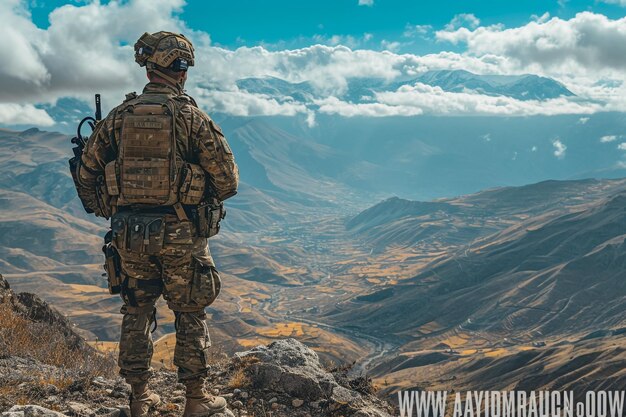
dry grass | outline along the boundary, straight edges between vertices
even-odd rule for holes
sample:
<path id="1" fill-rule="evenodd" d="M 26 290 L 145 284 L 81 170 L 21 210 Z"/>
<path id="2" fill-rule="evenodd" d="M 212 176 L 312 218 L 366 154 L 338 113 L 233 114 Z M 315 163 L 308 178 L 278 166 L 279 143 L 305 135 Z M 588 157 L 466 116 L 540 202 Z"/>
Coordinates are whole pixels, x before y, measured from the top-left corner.
<path id="1" fill-rule="evenodd" d="M 234 368 L 231 373 L 227 384 L 229 388 L 234 389 L 238 388 L 242 388 L 251 384 L 251 378 L 246 374 L 246 369 L 253 364 L 259 362 L 259 359 L 253 356 L 244 356 L 237 361 Z"/>
<path id="2" fill-rule="evenodd" d="M 104 355 L 85 345 L 81 347 L 72 346 L 61 329 L 52 324 L 34 322 L 16 312 L 8 302 L 0 303 L 0 351 L 3 355 L 25 357 L 34 359 L 44 364 L 54 366 L 67 372 L 67 374 L 78 375 L 90 380 L 97 376 L 110 377 L 114 375 L 115 369 L 115 363 L 110 356 Z M 42 375 L 42 383 L 49 383 L 64 389 L 72 383 L 68 376 L 56 376 L 51 380 L 49 375 Z"/>
<path id="3" fill-rule="evenodd" d="M 228 382 L 228 387 L 232 389 L 242 388 L 250 384 L 250 379 L 243 368 L 239 368 L 234 371 L 230 378 Z"/>

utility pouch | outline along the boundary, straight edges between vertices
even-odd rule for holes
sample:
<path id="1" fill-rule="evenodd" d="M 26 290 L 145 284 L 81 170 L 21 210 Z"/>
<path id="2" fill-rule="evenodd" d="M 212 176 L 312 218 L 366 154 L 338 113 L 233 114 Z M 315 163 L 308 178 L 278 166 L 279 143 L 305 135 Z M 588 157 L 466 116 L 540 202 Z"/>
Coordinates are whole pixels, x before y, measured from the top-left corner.
<path id="1" fill-rule="evenodd" d="M 199 165 L 187 163 L 182 167 L 181 175 L 182 181 L 179 190 L 179 202 L 186 205 L 198 205 L 201 201 L 205 192 L 206 180 L 204 170 Z"/>
<path id="2" fill-rule="evenodd" d="M 112 243 L 112 233 L 110 230 L 105 237 L 105 243 L 102 249 L 105 256 L 105 260 L 104 269 L 106 273 L 108 284 L 108 289 L 110 294 L 119 294 L 121 291 L 122 282 L 121 259 L 118 251 Z"/>
<path id="3" fill-rule="evenodd" d="M 216 199 L 214 202 L 201 205 L 198 209 L 198 214 L 197 225 L 199 237 L 209 238 L 218 234 L 220 229 L 220 221 L 225 218 L 226 212 L 222 201 L 218 203 Z"/>
<path id="4" fill-rule="evenodd" d="M 163 216 L 155 215 L 137 215 L 133 214 L 128 217 L 127 224 L 127 249 L 131 252 L 152 255 L 156 255 L 160 253 L 163 247 L 165 231 L 165 220 Z"/>
<path id="5" fill-rule="evenodd" d="M 96 178 L 96 202 L 98 206 L 98 212 L 96 214 L 107 219 L 111 218 L 112 212 L 111 199 L 107 189 L 105 178 L 102 174 Z"/>
<path id="6" fill-rule="evenodd" d="M 195 264 L 193 277 L 191 282 L 190 297 L 192 303 L 200 307 L 206 307 L 213 303 L 219 294 L 221 289 L 221 281 L 220 276 L 215 267 L 203 264 L 198 261 L 194 261 Z"/>
<path id="7" fill-rule="evenodd" d="M 127 249 L 127 214 L 118 212 L 112 217 L 111 221 L 112 243 L 116 248 L 117 250 L 121 250 L 123 251 Z"/>
<path id="8" fill-rule="evenodd" d="M 115 160 L 108 163 L 105 167 L 105 180 L 108 193 L 111 196 L 117 196 L 120 194 L 119 187 L 117 168 L 117 161 Z"/>

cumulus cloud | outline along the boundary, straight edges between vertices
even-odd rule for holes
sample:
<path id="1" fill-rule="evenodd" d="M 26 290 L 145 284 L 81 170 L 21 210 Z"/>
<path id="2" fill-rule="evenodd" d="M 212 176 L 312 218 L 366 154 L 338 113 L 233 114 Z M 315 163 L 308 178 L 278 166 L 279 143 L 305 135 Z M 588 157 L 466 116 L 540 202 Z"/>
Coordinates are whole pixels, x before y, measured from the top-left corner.
<path id="1" fill-rule="evenodd" d="M 274 97 L 264 94 L 255 94 L 242 91 L 224 91 L 216 90 L 198 89 L 198 93 L 195 98 L 201 106 L 207 110 L 231 114 L 237 116 L 281 115 L 290 116 L 301 114 L 306 115 L 309 126 L 313 126 L 315 123 L 314 113 L 303 104 L 299 103 L 287 98 L 281 101 Z"/>
<path id="2" fill-rule="evenodd" d="M 606 3 L 613 4 L 617 4 L 622 6 L 626 6 L 626 0 L 600 0 L 601 2 Z"/>
<path id="3" fill-rule="evenodd" d="M 431 25 L 413 25 L 407 24 L 403 33 L 403 36 L 408 38 L 415 37 L 423 37 L 429 34 L 433 29 Z"/>
<path id="4" fill-rule="evenodd" d="M 473 29 L 477 28 L 480 24 L 480 20 L 473 14 L 468 14 L 464 13 L 455 15 L 451 21 L 445 26 L 445 31 L 451 31 L 455 30 L 459 28 L 466 27 Z"/>
<path id="5" fill-rule="evenodd" d="M 383 103 L 352 103 L 341 100 L 335 97 L 322 99 L 314 101 L 319 107 L 319 112 L 326 114 L 335 114 L 347 117 L 361 116 L 370 117 L 405 116 L 413 116 L 423 114 L 423 109 L 413 106 L 396 106 Z"/>
<path id="6" fill-rule="evenodd" d="M 334 97 L 315 101 L 320 107 L 319 111 L 323 113 L 337 114 L 348 117 L 357 116 L 371 116 L 375 117 L 394 116 L 403 116 L 425 114 L 454 115 L 495 115 L 508 116 L 513 115 L 520 116 L 570 114 L 578 114 L 593 113 L 601 108 L 595 103 L 577 103 L 564 98 L 560 98 L 543 101 L 533 100 L 518 100 L 512 97 L 488 96 L 471 92 L 446 92 L 442 88 L 419 83 L 412 85 L 404 85 L 395 91 L 375 93 L 373 99 L 374 103 L 354 103 L 343 101 Z"/>
<path id="7" fill-rule="evenodd" d="M 618 150 L 626 150 L 626 143 L 623 142 L 621 143 L 617 146 Z"/>
<path id="8" fill-rule="evenodd" d="M 552 142 L 554 149 L 555 147 L 554 154 L 557 158 L 562 159 L 565 157 L 566 149 L 567 151 L 567 146 L 561 142 L 561 140 L 557 138 Z"/>
<path id="9" fill-rule="evenodd" d="M 27 125 L 50 126 L 54 125 L 55 123 L 45 110 L 36 108 L 32 105 L 28 104 L 24 105 L 9 103 L 0 103 L 0 124 L 11 125 Z"/>
<path id="10" fill-rule="evenodd" d="M 376 94 L 376 100 L 387 105 L 418 107 L 429 113 L 459 115 L 463 114 L 484 115 L 490 114 L 495 115 L 531 115 L 578 114 L 591 113 L 598 110 L 598 105 L 589 103 L 579 103 L 562 98 L 553 99 L 544 101 L 532 100 L 518 100 L 510 97 L 490 96 L 475 93 L 465 92 L 458 93 L 445 91 L 439 87 L 418 83 L 412 86 L 407 85 L 400 87 L 396 92 L 382 92 Z"/>
<path id="11" fill-rule="evenodd" d="M 370 7 L 374 5 L 374 0 L 359 0 L 358 3 L 359 6 L 368 6 Z"/>
<path id="12" fill-rule="evenodd" d="M 36 28 L 21 0 L 0 1 L 0 34 L 5 41 L 0 44 L 0 103 L 15 105 L 25 109 L 33 103 L 53 103 L 59 98 L 68 96 L 91 100 L 93 92 L 102 92 L 105 109 L 117 104 L 126 92 L 139 89 L 145 83 L 145 72 L 134 63 L 132 46 L 143 31 L 171 30 L 188 34 L 196 46 L 196 67 L 190 71 L 187 87 L 205 109 L 237 115 L 301 115 L 313 125 L 316 112 L 354 116 L 411 116 L 423 114 L 476 114 L 483 115 L 586 114 L 607 110 L 626 111 L 626 90 L 624 86 L 626 63 L 626 18 L 613 20 L 593 13 L 582 13 L 569 20 L 539 16 L 524 26 L 508 29 L 498 26 L 481 27 L 479 18 L 470 14 L 457 15 L 444 29 L 436 32 L 437 40 L 467 45 L 467 52 L 442 52 L 424 55 L 395 53 L 399 45 L 396 41 L 380 40 L 384 52 L 358 48 L 373 39 L 371 34 L 355 37 L 338 35 L 318 37 L 317 44 L 303 48 L 272 50 L 259 46 L 228 49 L 212 45 L 209 34 L 190 30 L 178 17 L 185 0 L 130 0 L 123 2 L 69 4 L 56 9 L 49 16 L 50 26 L 46 29 Z M 387 82 L 412 79 L 428 70 L 461 69 L 481 74 L 519 74 L 531 72 L 559 79 L 579 97 L 542 101 L 521 101 L 505 97 L 491 97 L 472 92 L 453 93 L 422 84 L 407 85 L 394 91 L 373 94 L 370 102 L 353 103 L 342 98 L 352 81 L 364 78 L 374 78 Z M 293 83 L 308 82 L 314 90 L 316 99 L 310 102 L 297 102 L 290 98 L 242 91 L 237 86 L 238 79 L 274 77 Z M 430 26 L 406 26 L 405 37 L 425 36 L 433 32 Z M 42 113 L 30 110 L 46 124 Z"/>
<path id="13" fill-rule="evenodd" d="M 61 96 L 85 96 L 95 91 L 112 89 L 119 92 L 141 83 L 145 78 L 133 62 L 132 45 L 143 31 L 169 30 L 190 32 L 183 23 L 175 17 L 184 4 L 184 0 L 135 0 L 123 3 L 113 2 L 106 4 L 95 2 L 79 6 L 65 5 L 54 10 L 49 14 L 50 27 L 46 30 L 38 29 L 32 22 L 21 1 L 11 0 L 0 4 L 0 35 L 4 40 L 0 48 L 0 58 L 4 64 L 0 67 L 0 102 L 42 100 L 52 101 Z M 198 36 L 200 42 L 208 39 Z"/>
<path id="14" fill-rule="evenodd" d="M 600 141 L 602 143 L 609 143 L 614 141 L 617 140 L 617 136 L 615 135 L 608 135 L 600 137 Z"/>
<path id="15" fill-rule="evenodd" d="M 507 58 L 523 68 L 554 69 L 558 70 L 587 69 L 604 69 L 609 68 L 622 70 L 626 68 L 626 17 L 620 19 L 612 20 L 606 16 L 589 12 L 583 12 L 568 20 L 555 17 L 548 20 L 538 19 L 520 27 L 506 29 L 502 25 L 478 27 L 471 30 L 465 27 L 455 28 L 446 28 L 436 33 L 437 39 L 457 44 L 462 43 L 467 44 L 469 54 L 480 56 L 491 54 Z"/>

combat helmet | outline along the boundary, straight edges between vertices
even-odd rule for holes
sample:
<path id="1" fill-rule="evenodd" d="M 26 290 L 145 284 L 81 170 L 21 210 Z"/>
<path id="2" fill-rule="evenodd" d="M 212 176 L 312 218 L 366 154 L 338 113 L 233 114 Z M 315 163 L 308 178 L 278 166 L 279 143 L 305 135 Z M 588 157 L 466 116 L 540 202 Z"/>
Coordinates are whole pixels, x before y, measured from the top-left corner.
<path id="1" fill-rule="evenodd" d="M 145 32 L 134 45 L 135 55 L 135 61 L 142 67 L 146 67 L 148 71 L 155 72 L 166 79 L 174 80 L 162 72 L 165 69 L 177 72 L 182 71 L 186 71 L 189 67 L 194 65 L 194 49 L 192 44 L 184 35 L 171 32 L 162 31 L 151 34 Z"/>

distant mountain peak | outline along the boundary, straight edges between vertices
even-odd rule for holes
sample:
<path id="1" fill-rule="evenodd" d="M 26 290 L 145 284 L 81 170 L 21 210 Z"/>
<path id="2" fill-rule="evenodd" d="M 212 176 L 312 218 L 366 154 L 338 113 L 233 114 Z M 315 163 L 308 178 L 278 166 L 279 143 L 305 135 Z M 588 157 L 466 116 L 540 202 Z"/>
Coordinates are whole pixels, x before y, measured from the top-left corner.
<path id="1" fill-rule="evenodd" d="M 475 74 L 465 70 L 432 70 L 422 74 L 408 83 L 421 83 L 442 88 L 444 91 L 455 92 L 474 91 L 481 94 L 512 97 L 521 100 L 545 100 L 563 96 L 570 97 L 575 95 L 562 84 L 553 79 L 532 74 L 512 75 L 487 74 L 483 75 Z"/>
<path id="2" fill-rule="evenodd" d="M 488 74 L 481 75 L 460 69 L 449 70 L 443 69 L 427 71 L 412 79 L 397 81 L 389 83 L 379 78 L 351 78 L 344 93 L 339 95 L 342 99 L 357 103 L 362 101 L 376 92 L 395 91 L 404 85 L 414 85 L 418 83 L 438 87 L 447 92 L 473 92 L 493 96 L 503 96 L 510 97 L 520 100 L 544 100 L 562 97 L 571 97 L 575 95 L 561 83 L 553 79 L 532 74 L 512 75 Z M 265 94 L 275 97 L 292 97 L 295 101 L 306 102 L 321 96 L 308 81 L 294 83 L 271 76 L 257 78 L 248 78 L 237 80 L 237 87 L 250 93 Z"/>

